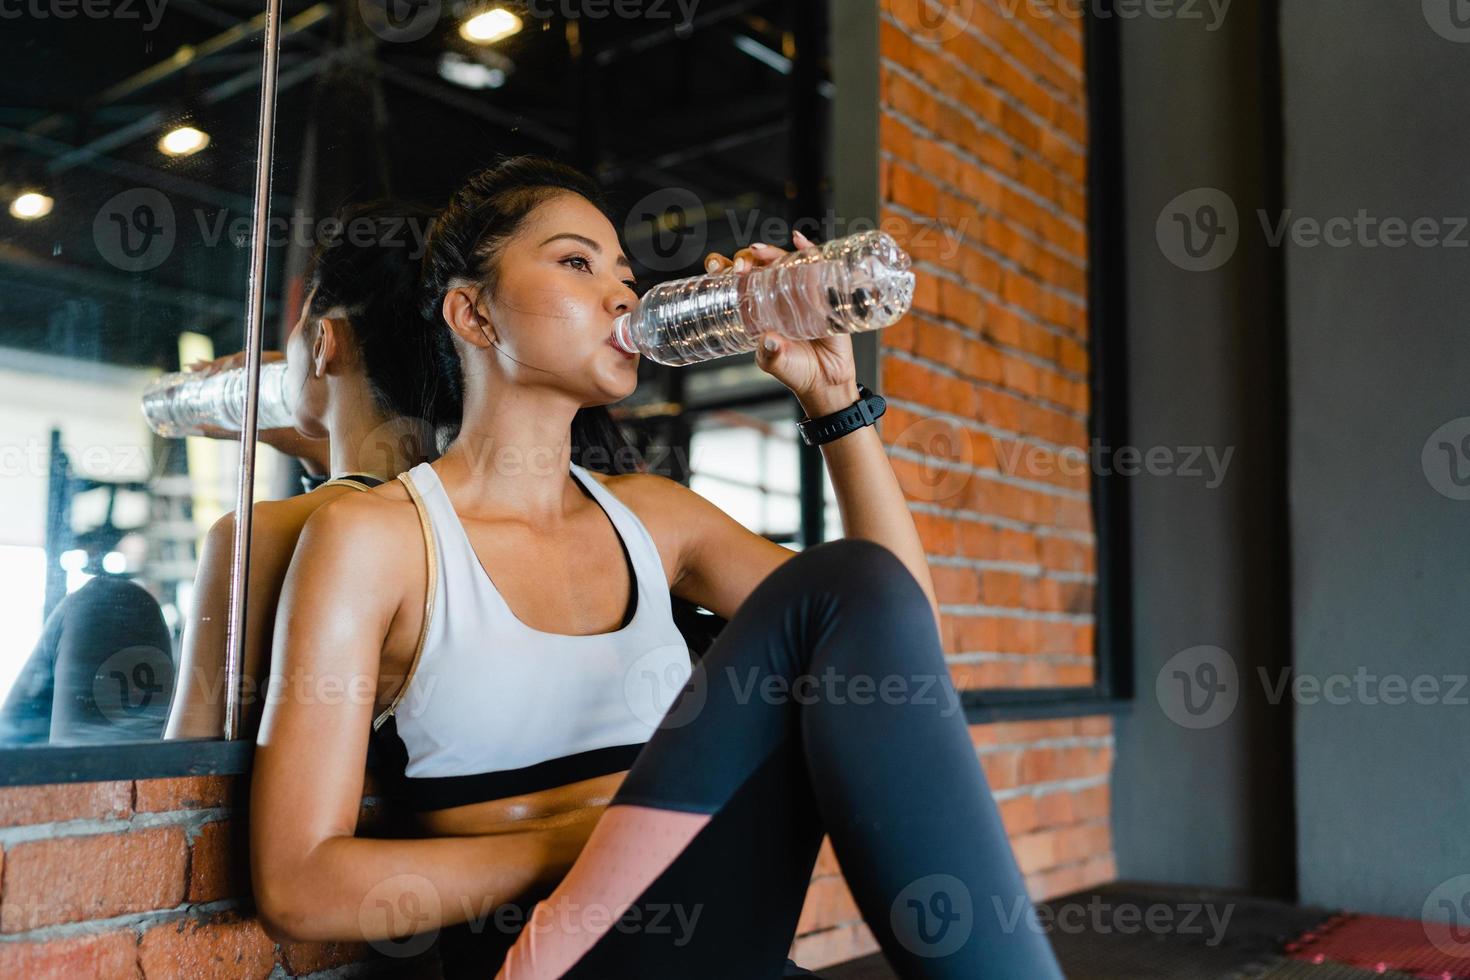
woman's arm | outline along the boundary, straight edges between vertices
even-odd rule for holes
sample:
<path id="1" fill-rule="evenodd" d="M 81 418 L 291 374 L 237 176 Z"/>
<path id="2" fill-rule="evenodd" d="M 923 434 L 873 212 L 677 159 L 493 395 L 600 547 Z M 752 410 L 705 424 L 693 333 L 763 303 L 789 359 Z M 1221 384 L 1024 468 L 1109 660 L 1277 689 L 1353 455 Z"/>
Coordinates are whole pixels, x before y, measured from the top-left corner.
<path id="1" fill-rule="evenodd" d="M 929 567 L 913 518 L 881 440 L 873 426 L 866 426 L 820 446 L 832 480 L 846 537 L 870 540 L 888 547 L 911 572 L 929 600 L 937 625 L 941 619 Z M 680 573 L 686 593 L 675 583 L 674 592 L 728 618 L 760 580 L 782 560 L 773 549 L 786 550 L 745 529 L 686 489 L 683 494 L 673 493 L 683 511 Z M 757 349 L 757 366 L 791 388 L 809 419 L 847 408 L 859 398 L 850 336 L 839 335 L 804 341 L 767 335 L 777 342 L 777 350 Z M 733 267 L 744 271 L 774 262 L 787 253 L 766 244 L 737 251 Z M 706 269 L 712 272 L 732 268 L 732 261 L 714 253 L 706 258 Z M 811 244 L 797 231 L 796 245 L 804 247 Z"/>
<path id="2" fill-rule="evenodd" d="M 409 534 L 384 519 L 383 502 L 348 494 L 319 509 L 307 522 L 286 579 L 277 617 L 269 687 L 253 765 L 250 808 L 251 874 L 258 911 L 266 932 L 277 940 L 343 941 L 391 938 L 490 915 L 499 904 L 553 883 L 569 868 L 601 808 L 517 824 L 505 833 L 487 836 L 399 840 L 356 838 L 370 728 L 377 698 L 381 650 L 394 618 L 412 612 L 407 576 L 383 573 L 384 569 L 422 567 L 424 559 L 416 523 Z M 416 605 L 421 609 L 424 577 L 418 577 Z"/>
<path id="3" fill-rule="evenodd" d="M 765 576 L 795 553 L 742 526 L 706 498 L 676 482 L 658 475 L 625 476 L 650 498 L 643 512 L 655 514 L 677 539 L 677 570 L 670 591 L 728 620 Z M 887 546 L 904 563 L 921 586 L 939 623 L 939 610 L 927 562 L 913 520 L 880 438 L 870 425 L 821 446 L 829 467 L 846 537 L 871 540 Z M 801 402 L 810 418 L 848 407 L 858 396 L 854 381 L 850 398 L 838 393 Z"/>
<path id="4" fill-rule="evenodd" d="M 889 548 L 904 564 L 918 581 L 930 603 L 938 624 L 940 614 L 927 559 L 912 515 L 875 426 L 865 426 L 821 446 L 836 496 L 845 536 L 875 541 Z M 814 418 L 847 408 L 860 397 L 854 380 L 844 384 L 800 397 L 799 401 L 808 418 Z"/>
<path id="5" fill-rule="evenodd" d="M 178 676 L 164 738 L 222 737 L 225 711 L 225 673 L 230 577 L 235 534 L 233 512 L 218 519 L 206 535 L 196 575 L 193 608 L 185 626 Z M 301 528 L 301 510 L 290 502 L 256 504 L 252 521 L 241 681 L 242 698 L 239 737 L 253 739 L 261 710 L 260 689 L 267 675 L 265 662 L 269 652 L 273 622 L 283 580 Z"/>
<path id="6" fill-rule="evenodd" d="M 223 733 L 224 668 L 229 610 L 229 587 L 234 529 L 233 514 L 227 514 L 215 522 L 206 534 L 197 565 L 191 609 L 184 628 L 179 667 L 164 738 L 220 738 Z"/>
<path id="7" fill-rule="evenodd" d="M 284 427 L 258 430 L 258 443 L 269 446 L 286 455 L 298 458 L 306 472 L 314 477 L 328 474 L 330 470 L 330 443 L 328 439 L 305 437 L 293 427 Z M 245 367 L 246 352 L 241 351 L 211 360 L 196 361 L 188 367 L 190 371 L 206 375 Z M 224 440 L 239 440 L 240 432 L 205 425 L 201 434 L 207 437 Z M 278 351 L 262 351 L 261 366 L 286 359 L 285 355 Z"/>

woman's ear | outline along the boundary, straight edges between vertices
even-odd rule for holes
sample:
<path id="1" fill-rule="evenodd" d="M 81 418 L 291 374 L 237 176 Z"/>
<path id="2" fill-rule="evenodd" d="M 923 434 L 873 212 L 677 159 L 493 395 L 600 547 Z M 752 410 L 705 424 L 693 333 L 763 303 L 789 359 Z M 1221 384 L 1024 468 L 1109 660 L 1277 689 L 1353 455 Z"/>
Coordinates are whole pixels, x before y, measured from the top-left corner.
<path id="1" fill-rule="evenodd" d="M 456 334 L 467 342 L 478 348 L 494 346 L 495 330 L 488 317 L 479 309 L 477 302 L 481 291 L 479 287 L 463 286 L 448 290 L 441 306 L 441 313 L 445 321 Z"/>
<path id="2" fill-rule="evenodd" d="M 339 339 L 336 332 L 344 326 L 340 320 L 330 317 L 322 317 L 318 321 L 316 334 L 312 346 L 311 355 L 312 375 L 319 378 L 324 376 L 328 365 L 339 352 Z"/>

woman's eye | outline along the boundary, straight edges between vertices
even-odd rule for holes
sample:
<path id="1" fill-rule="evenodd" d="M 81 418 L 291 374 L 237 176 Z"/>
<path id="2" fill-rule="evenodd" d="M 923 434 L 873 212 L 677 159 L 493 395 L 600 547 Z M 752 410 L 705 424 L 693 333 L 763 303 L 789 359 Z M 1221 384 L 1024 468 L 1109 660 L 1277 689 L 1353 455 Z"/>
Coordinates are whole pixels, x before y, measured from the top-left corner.
<path id="1" fill-rule="evenodd" d="M 582 271 L 592 272 L 590 262 L 585 256 L 577 255 L 572 255 L 561 260 L 563 264 L 567 264 Z M 623 283 L 636 292 L 641 293 L 638 281 L 632 278 L 623 280 Z"/>

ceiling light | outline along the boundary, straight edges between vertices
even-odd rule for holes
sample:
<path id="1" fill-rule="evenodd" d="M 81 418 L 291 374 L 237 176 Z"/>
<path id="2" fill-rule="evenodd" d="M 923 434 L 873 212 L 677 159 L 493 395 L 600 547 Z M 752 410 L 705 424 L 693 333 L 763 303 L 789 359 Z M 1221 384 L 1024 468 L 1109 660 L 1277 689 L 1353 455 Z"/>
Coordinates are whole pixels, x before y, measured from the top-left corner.
<path id="1" fill-rule="evenodd" d="M 36 191 L 27 191 L 14 198 L 9 207 L 9 213 L 14 217 L 20 220 L 33 220 L 41 218 L 51 213 L 55 201 L 50 197 Z"/>
<path id="2" fill-rule="evenodd" d="M 446 51 L 441 56 L 438 66 L 438 72 L 441 78 L 456 85 L 472 90 L 497 89 L 503 86 L 507 78 L 507 71 L 503 68 L 467 58 L 455 51 Z"/>
<path id="3" fill-rule="evenodd" d="M 522 30 L 522 19 L 513 12 L 497 7 L 471 17 L 460 26 L 459 32 L 461 37 L 474 44 L 485 45 L 492 44 Z"/>
<path id="4" fill-rule="evenodd" d="M 181 157 L 193 155 L 208 146 L 210 139 L 208 134 L 191 126 L 180 126 L 167 133 L 159 140 L 158 149 L 166 155 L 173 157 Z"/>

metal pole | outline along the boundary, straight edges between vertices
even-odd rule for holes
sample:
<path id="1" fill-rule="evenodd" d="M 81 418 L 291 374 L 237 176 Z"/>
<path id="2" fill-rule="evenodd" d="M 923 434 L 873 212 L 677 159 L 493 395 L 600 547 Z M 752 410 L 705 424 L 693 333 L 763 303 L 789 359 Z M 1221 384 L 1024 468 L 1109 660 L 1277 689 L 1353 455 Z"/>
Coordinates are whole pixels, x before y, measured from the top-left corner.
<path id="1" fill-rule="evenodd" d="M 240 480 L 237 496 L 227 641 L 224 736 L 227 741 L 238 737 L 248 559 L 251 526 L 263 321 L 263 308 L 276 97 L 277 93 L 281 0 L 267 0 L 264 63 L 258 133 L 252 244 L 247 303 L 246 336 L 247 399 L 240 444 Z"/>
<path id="2" fill-rule="evenodd" d="M 821 220 L 822 196 L 820 185 L 824 167 L 823 152 L 824 135 L 817 88 L 821 78 L 819 41 L 820 35 L 816 8 L 805 0 L 794 0 L 789 9 L 794 49 L 789 89 L 791 120 L 788 148 L 791 184 L 788 194 L 788 215 L 794 229 L 801 220 Z M 800 541 L 803 548 L 820 543 L 825 535 L 824 459 L 820 448 L 799 444 Z"/>

